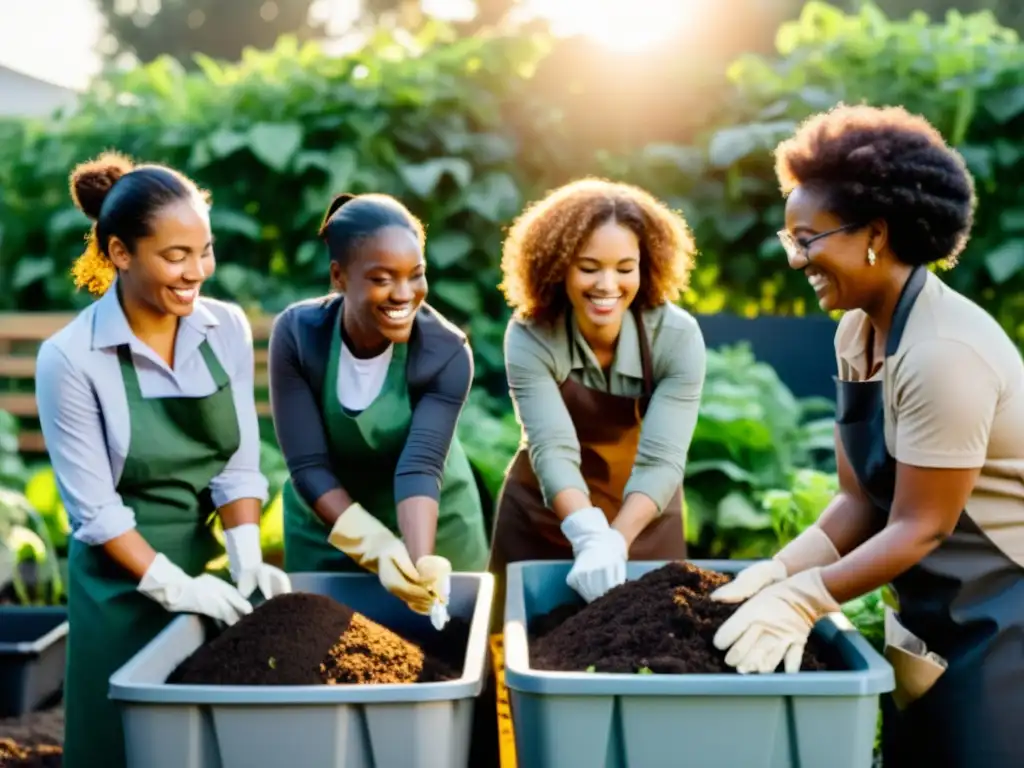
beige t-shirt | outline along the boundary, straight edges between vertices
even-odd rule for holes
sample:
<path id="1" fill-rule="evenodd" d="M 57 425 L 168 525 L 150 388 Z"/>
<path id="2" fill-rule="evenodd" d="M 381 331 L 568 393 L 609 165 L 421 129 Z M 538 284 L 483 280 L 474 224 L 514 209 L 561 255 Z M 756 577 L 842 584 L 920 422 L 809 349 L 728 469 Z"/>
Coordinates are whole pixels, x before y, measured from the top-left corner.
<path id="1" fill-rule="evenodd" d="M 872 333 L 869 320 L 862 310 L 849 311 L 841 320 L 835 338 L 839 379 L 854 381 L 880 377 L 884 382 L 886 447 L 899 463 L 932 468 L 981 468 L 981 474 L 968 501 L 966 511 L 996 546 L 1024 567 L 1024 361 L 1010 338 L 988 313 L 930 273 L 912 309 L 896 352 L 876 371 L 867 370 Z"/>

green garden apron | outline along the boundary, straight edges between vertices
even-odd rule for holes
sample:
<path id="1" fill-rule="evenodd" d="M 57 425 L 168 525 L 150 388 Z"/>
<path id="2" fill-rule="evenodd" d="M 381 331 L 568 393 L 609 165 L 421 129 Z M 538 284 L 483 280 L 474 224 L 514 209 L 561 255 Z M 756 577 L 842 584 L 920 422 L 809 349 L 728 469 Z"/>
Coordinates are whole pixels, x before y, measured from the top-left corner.
<path id="1" fill-rule="evenodd" d="M 357 414 L 348 414 L 337 397 L 337 385 L 342 339 L 337 328 L 333 333 L 323 391 L 322 407 L 333 469 L 345 491 L 394 533 L 400 535 L 394 491 L 395 471 L 408 436 L 412 413 L 406 378 L 407 344 L 396 344 L 381 392 L 369 406 Z M 449 559 L 454 571 L 484 571 L 488 556 L 481 503 L 469 461 L 457 437 L 453 438 L 446 461 L 439 504 L 435 554 Z M 283 489 L 284 569 L 288 572 L 317 571 L 359 571 L 361 566 L 328 543 L 328 528 L 298 493 L 289 478 Z"/>
<path id="2" fill-rule="evenodd" d="M 157 552 L 162 553 L 192 577 L 203 573 L 208 562 L 222 552 L 210 525 L 214 509 L 208 483 L 222 471 L 240 444 L 240 435 L 229 378 L 206 341 L 199 347 L 217 388 L 207 397 L 143 398 L 128 346 L 119 347 L 118 354 L 129 409 L 130 427 L 129 449 L 117 490 L 126 506 L 135 512 L 137 530 Z M 121 716 L 115 704 L 108 700 L 108 678 L 177 616 L 137 591 L 137 582 L 100 548 L 72 539 L 69 550 L 69 636 L 64 697 L 66 710 L 63 768 L 119 768 L 126 763 Z"/>

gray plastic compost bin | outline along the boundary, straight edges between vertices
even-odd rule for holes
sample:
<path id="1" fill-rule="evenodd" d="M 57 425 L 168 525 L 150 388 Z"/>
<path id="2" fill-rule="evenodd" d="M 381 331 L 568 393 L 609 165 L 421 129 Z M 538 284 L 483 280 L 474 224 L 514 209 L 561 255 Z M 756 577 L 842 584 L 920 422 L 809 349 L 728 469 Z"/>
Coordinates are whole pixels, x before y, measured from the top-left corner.
<path id="1" fill-rule="evenodd" d="M 227 686 L 165 685 L 167 676 L 206 640 L 203 621 L 192 615 L 181 615 L 110 678 L 109 696 L 121 705 L 128 763 L 131 768 L 467 768 L 475 699 L 482 689 L 487 659 L 487 630 L 495 583 L 489 574 L 453 574 L 449 613 L 472 622 L 462 678 L 449 682 L 404 684 L 279 686 Z M 372 573 L 291 574 L 293 590 L 328 595 L 395 631 L 421 635 L 432 630 L 428 618 L 411 612 L 403 602 L 386 592 Z"/>
<path id="2" fill-rule="evenodd" d="M 837 650 L 849 671 L 754 675 L 722 674 L 625 674 L 549 672 L 530 669 L 526 631 L 530 621 L 562 604 L 579 599 L 565 583 L 571 562 L 528 562 L 509 565 L 504 633 L 505 681 L 509 690 L 518 763 L 525 768 L 566 768 L 570 766 L 612 768 L 867 768 L 871 767 L 880 694 L 894 688 L 893 670 L 841 613 L 824 618 L 814 630 Z M 693 561 L 698 567 L 732 574 L 748 563 L 736 561 Z M 661 562 L 629 562 L 628 579 L 635 579 L 665 563 Z"/>
<path id="3" fill-rule="evenodd" d="M 18 717 L 31 712 L 61 690 L 64 681 L 66 648 L 68 631 L 67 610 L 61 606 L 44 607 L 38 606 L 1 606 L 0 611 L 0 717 Z"/>

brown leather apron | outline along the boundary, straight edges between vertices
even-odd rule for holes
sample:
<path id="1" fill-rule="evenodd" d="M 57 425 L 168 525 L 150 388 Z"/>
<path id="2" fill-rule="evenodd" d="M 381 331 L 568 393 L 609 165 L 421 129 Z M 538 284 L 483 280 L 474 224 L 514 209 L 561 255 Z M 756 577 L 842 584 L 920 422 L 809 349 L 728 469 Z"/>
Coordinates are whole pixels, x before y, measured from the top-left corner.
<path id="1" fill-rule="evenodd" d="M 640 398 L 615 395 L 586 387 L 567 378 L 559 388 L 574 426 L 581 451 L 581 471 L 588 487 L 592 503 L 602 509 L 611 523 L 622 506 L 625 487 L 633 470 L 639 443 L 643 419 L 654 389 L 650 346 L 640 313 L 636 312 L 644 385 Z M 508 563 L 526 560 L 573 560 L 572 547 L 560 530 L 560 519 L 546 507 L 526 447 L 520 447 L 509 468 L 499 497 L 492 538 L 489 571 L 496 577 L 495 610 L 492 631 L 500 632 L 504 619 L 504 575 Z M 630 560 L 669 560 L 685 558 L 687 553 L 682 516 L 682 490 L 680 485 L 662 513 L 636 538 L 629 551 Z"/>

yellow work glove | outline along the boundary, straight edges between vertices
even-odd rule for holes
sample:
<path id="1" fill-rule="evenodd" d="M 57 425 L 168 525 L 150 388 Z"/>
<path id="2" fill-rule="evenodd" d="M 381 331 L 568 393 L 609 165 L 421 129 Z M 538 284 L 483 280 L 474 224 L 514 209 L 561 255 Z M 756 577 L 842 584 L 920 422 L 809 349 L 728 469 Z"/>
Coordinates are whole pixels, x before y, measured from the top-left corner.
<path id="1" fill-rule="evenodd" d="M 772 673 L 783 660 L 786 673 L 799 672 L 808 637 L 816 622 L 826 614 L 841 610 L 839 605 L 824 586 L 820 567 L 814 567 L 765 588 L 748 600 L 720 627 L 713 640 L 716 649 L 729 650 L 724 661 L 741 673 Z"/>
<path id="2" fill-rule="evenodd" d="M 756 563 L 740 571 L 735 578 L 712 593 L 711 599 L 723 603 L 738 603 L 746 600 L 768 586 L 813 567 L 823 567 L 837 561 L 841 557 L 827 534 L 818 525 L 812 525 L 795 538 L 772 559 Z"/>
<path id="3" fill-rule="evenodd" d="M 355 502 L 338 518 L 328 537 L 329 543 L 350 557 L 365 569 L 377 574 L 382 585 L 390 592 L 402 600 L 416 613 L 430 615 L 436 601 L 443 604 L 447 602 L 447 583 L 452 569 L 446 559 L 433 556 L 423 556 L 414 566 L 404 543 L 359 504 Z"/>

